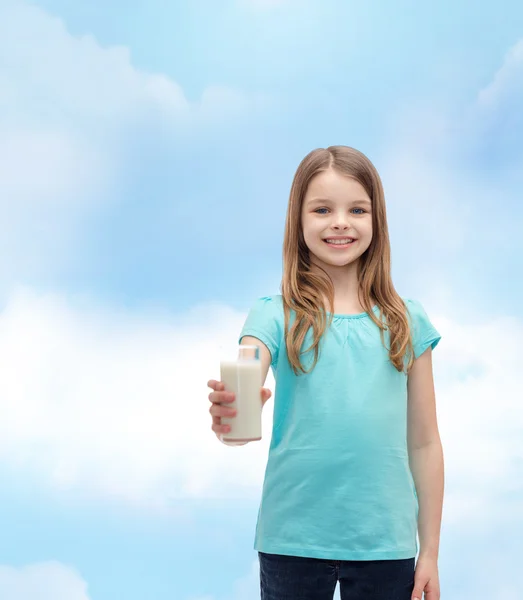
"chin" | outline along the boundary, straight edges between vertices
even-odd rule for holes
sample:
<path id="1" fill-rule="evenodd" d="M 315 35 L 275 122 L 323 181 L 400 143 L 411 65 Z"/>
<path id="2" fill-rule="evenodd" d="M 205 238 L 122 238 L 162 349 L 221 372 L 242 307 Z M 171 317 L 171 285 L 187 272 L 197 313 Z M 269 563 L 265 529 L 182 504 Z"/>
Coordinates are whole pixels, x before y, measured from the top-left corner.
<path id="1" fill-rule="evenodd" d="M 326 265 L 337 267 L 342 267 L 347 266 L 353 263 L 358 261 L 359 256 L 353 257 L 344 257 L 340 256 L 337 260 L 329 256 L 325 256 L 320 254 L 315 254 L 317 260 Z"/>

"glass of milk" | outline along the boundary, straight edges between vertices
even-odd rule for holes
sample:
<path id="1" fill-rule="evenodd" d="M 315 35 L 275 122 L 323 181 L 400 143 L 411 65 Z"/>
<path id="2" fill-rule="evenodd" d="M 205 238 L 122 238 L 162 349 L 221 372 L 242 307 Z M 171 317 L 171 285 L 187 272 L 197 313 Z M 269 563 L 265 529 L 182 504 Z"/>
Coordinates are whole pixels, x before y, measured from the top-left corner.
<path id="1" fill-rule="evenodd" d="M 235 417 L 222 417 L 221 422 L 225 425 L 230 425 L 230 431 L 222 436 L 222 442 L 231 444 L 262 440 L 262 405 L 261 396 L 262 380 L 261 365 L 259 347 L 252 345 L 238 345 L 233 356 L 226 356 L 220 361 L 221 379 L 225 386 L 225 390 L 235 394 L 235 400 L 231 403 L 226 403 L 226 406 L 236 409 L 237 413 Z"/>

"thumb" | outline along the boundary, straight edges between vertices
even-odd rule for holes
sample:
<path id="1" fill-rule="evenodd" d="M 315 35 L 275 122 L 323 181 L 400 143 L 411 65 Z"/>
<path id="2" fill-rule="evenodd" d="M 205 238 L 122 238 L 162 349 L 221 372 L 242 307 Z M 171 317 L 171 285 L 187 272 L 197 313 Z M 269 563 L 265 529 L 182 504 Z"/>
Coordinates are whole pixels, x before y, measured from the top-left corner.
<path id="1" fill-rule="evenodd" d="M 272 395 L 272 391 L 266 388 L 262 388 L 261 394 L 262 402 L 262 407 Z"/>
<path id="2" fill-rule="evenodd" d="M 412 600 L 422 600 L 423 588 L 419 587 L 419 585 L 415 585 L 412 595 Z"/>

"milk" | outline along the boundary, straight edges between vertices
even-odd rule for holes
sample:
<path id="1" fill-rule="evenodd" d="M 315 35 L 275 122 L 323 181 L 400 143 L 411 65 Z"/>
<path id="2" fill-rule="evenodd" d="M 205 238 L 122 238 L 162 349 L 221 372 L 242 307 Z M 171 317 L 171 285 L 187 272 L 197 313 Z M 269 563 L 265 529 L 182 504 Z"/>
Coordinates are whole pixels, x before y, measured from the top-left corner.
<path id="1" fill-rule="evenodd" d="M 240 345 L 238 349 L 237 358 L 220 360 L 221 380 L 225 386 L 225 390 L 235 394 L 235 401 L 224 405 L 236 409 L 237 413 L 235 417 L 222 417 L 221 422 L 225 425 L 230 425 L 230 431 L 222 436 L 222 442 L 245 442 L 261 440 L 262 434 L 261 424 L 262 408 L 261 393 L 262 383 L 261 362 L 259 358 L 259 348 L 255 346 Z"/>

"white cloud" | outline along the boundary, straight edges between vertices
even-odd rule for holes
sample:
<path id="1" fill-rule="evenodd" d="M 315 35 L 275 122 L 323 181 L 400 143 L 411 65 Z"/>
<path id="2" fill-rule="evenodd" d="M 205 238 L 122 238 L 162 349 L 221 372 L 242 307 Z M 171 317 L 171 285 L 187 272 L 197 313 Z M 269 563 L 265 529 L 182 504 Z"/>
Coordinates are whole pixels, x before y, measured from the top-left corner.
<path id="1" fill-rule="evenodd" d="M 5 600 L 89 600 L 86 583 L 76 571 L 69 567 L 57 562 L 47 562 L 31 565 L 20 568 L 15 568 L 8 566 L 0 566 L 0 599 Z"/>
<path id="2" fill-rule="evenodd" d="M 37 6 L 18 0 L 0 1 L 0 165 L 0 236 L 4 244 L 0 260 L 0 292 L 13 282 L 52 276 L 70 265 L 78 238 L 76 233 L 89 216 L 117 197 L 115 190 L 125 175 L 125 157 L 132 131 L 147 124 L 147 132 L 162 130 L 163 134 L 182 141 L 197 131 L 208 137 L 234 119 L 270 105 L 270 99 L 263 96 L 246 96 L 241 90 L 214 84 L 203 90 L 200 100 L 189 102 L 179 84 L 163 74 L 144 71 L 133 66 L 130 50 L 125 47 L 104 47 L 91 35 L 73 36 L 60 19 L 50 15 Z"/>
<path id="3" fill-rule="evenodd" d="M 475 103 L 460 125 L 460 134 L 471 140 L 473 150 L 489 158 L 488 162 L 503 170 L 503 175 L 497 182 L 497 189 L 493 190 L 494 195 L 507 181 L 516 180 L 517 184 L 512 186 L 512 190 L 519 189 L 521 182 L 521 172 L 522 156 L 520 140 L 523 133 L 523 119 L 521 111 L 521 101 L 523 97 L 523 38 L 507 51 L 500 67 L 485 87 L 479 91 Z"/>
<path id="4" fill-rule="evenodd" d="M 131 502 L 163 505 L 174 497 L 248 496 L 258 500 L 270 437 L 272 401 L 264 408 L 264 441 L 233 449 L 220 444 L 210 430 L 207 379 L 219 377 L 220 346 L 233 344 L 245 316 L 223 306 L 198 306 L 186 314 L 174 316 L 156 313 L 136 314 L 90 306 L 88 301 L 66 301 L 58 295 L 36 294 L 22 287 L 12 294 L 0 318 L 0 358 L 4 374 L 0 381 L 0 460 L 45 479 L 52 485 Z M 460 323 L 431 311 L 431 318 L 445 338 L 434 354 L 440 426 L 445 452 L 447 477 L 446 518 L 454 522 L 475 521 L 503 502 L 503 494 L 521 491 L 521 477 L 523 412 L 520 401 L 517 350 L 523 331 L 521 320 L 496 314 L 479 322 Z M 274 390 L 271 374 L 267 383 Z"/>
<path id="5" fill-rule="evenodd" d="M 470 527 L 475 530 L 479 521 L 491 522 L 494 514 L 522 524 L 520 505 L 523 494 L 523 446 L 520 441 L 523 424 L 518 357 L 518 348 L 523 335 L 523 322 L 519 317 L 498 313 L 486 314 L 456 296 L 456 292 L 431 269 L 425 274 L 419 273 L 418 284 L 426 291 L 424 305 L 443 338 L 433 355 L 439 427 L 444 449 L 446 482 L 444 512 L 444 526 L 458 527 L 460 531 Z"/>
<path id="6" fill-rule="evenodd" d="M 225 307 L 204 306 L 195 308 L 193 313 L 172 318 L 167 315 L 132 315 L 85 305 L 74 307 L 56 294 L 36 294 L 22 288 L 12 294 L 0 318 L 0 354 L 4 375 L 0 381 L 0 410 L 7 416 L 0 421 L 0 456 L 2 460 L 42 475 L 59 488 L 77 487 L 89 493 L 123 497 L 130 502 L 164 503 L 173 496 L 237 495 L 239 486 L 247 494 L 256 492 L 262 478 L 271 416 L 268 408 L 264 417 L 265 441 L 241 449 L 222 446 L 211 432 L 207 380 L 219 377 L 219 344 L 227 345 L 240 329 L 244 317 Z"/>
<path id="7" fill-rule="evenodd" d="M 61 19 L 50 15 L 38 7 L 19 0 L 0 6 L 0 51 L 5 58 L 0 69 L 0 80 L 7 91 L 4 102 L 11 116 L 28 110 L 36 117 L 57 117 L 62 121 L 72 122 L 72 118 L 87 120 L 89 125 L 96 125 L 97 118 L 114 128 L 114 122 L 136 118 L 144 111 L 156 110 L 181 125 L 194 116 L 198 118 L 198 103 L 190 104 L 180 85 L 164 74 L 141 71 L 134 66 L 129 48 L 122 46 L 103 47 L 92 35 L 72 36 Z M 237 95 L 236 91 L 223 88 L 224 94 L 217 93 L 213 86 L 204 92 L 204 99 L 210 95 L 215 107 L 223 107 L 226 111 L 231 94 Z M 37 107 L 41 111 L 35 114 Z"/>
<path id="8" fill-rule="evenodd" d="M 463 291 L 489 278 L 493 281 L 501 276 L 496 257 L 504 255 L 504 274 L 520 268 L 522 212 L 518 194 L 522 181 L 520 137 L 523 130 L 523 122 L 520 101 L 523 90 L 522 40 L 508 52 L 504 65 L 474 101 L 461 107 L 455 102 L 444 105 L 439 95 L 422 103 L 417 99 L 405 99 L 397 112 L 392 115 L 382 148 L 376 162 L 384 184 L 395 265 L 409 265 L 408 269 L 402 268 L 394 277 L 408 279 L 430 297 L 438 298 L 437 307 L 453 310 L 452 286 L 458 281 L 464 281 Z M 469 262 L 480 266 L 478 276 L 465 285 L 463 266 Z M 489 238 L 488 246 L 477 245 L 480 231 Z M 495 198 L 503 200 L 504 211 L 492 209 Z M 516 281 L 510 284 L 514 295 L 519 293 Z M 496 295 L 491 285 L 489 296 Z"/>
<path id="9" fill-rule="evenodd" d="M 397 146 L 394 151 L 389 153 L 381 171 L 389 207 L 392 239 L 396 223 L 402 243 L 403 249 L 423 249 L 425 258 L 429 260 L 436 254 L 439 263 L 445 257 L 454 256 L 466 239 L 467 232 L 467 203 L 459 202 L 459 199 L 473 193 L 470 185 L 451 174 L 442 167 L 432 164 L 412 152 L 412 146 L 417 144 L 403 146 Z M 447 217 L 451 211 L 453 218 Z M 445 244 L 440 244 L 443 237 Z"/>
<path id="10" fill-rule="evenodd" d="M 509 96 L 517 96 L 520 102 L 523 89 L 523 39 L 521 39 L 509 49 L 504 59 L 503 64 L 495 74 L 490 83 L 478 93 L 478 102 L 479 106 L 485 109 L 497 108 L 499 104 Z"/>
<path id="11" fill-rule="evenodd" d="M 218 376 L 219 344 L 234 339 L 245 317 L 223 306 L 198 306 L 186 315 L 133 314 L 69 300 L 57 295 L 33 293 L 29 288 L 13 288 L 0 321 L 0 354 L 6 375 L 0 382 L 0 406 L 6 417 L 0 424 L 0 457 L 41 475 L 57 486 L 77 488 L 106 496 L 120 496 L 132 502 L 164 503 L 174 496 L 221 496 L 240 492 L 258 498 L 270 436 L 272 400 L 264 411 L 264 442 L 237 448 L 225 448 L 210 433 L 206 380 Z M 514 401 L 518 394 L 516 351 L 500 360 L 496 349 L 515 347 L 523 332 L 519 319 L 477 315 L 466 325 L 449 318 L 450 310 L 460 303 L 444 283 L 433 286 L 441 296 L 429 312 L 444 334 L 444 341 L 435 353 L 440 421 L 447 467 L 446 516 L 453 521 L 484 515 L 510 485 L 517 486 L 520 451 L 515 433 L 523 424 L 522 411 Z M 446 243 L 438 246 L 438 255 L 455 256 L 470 228 L 467 211 L 458 198 L 491 193 L 454 177 L 415 149 L 426 149 L 425 132 L 411 129 L 411 137 L 403 139 L 384 166 L 386 187 L 394 202 L 408 212 L 416 239 L 440 241 L 442 234 Z M 105 105 L 88 88 L 77 106 L 74 90 L 64 93 L 64 77 L 54 78 L 44 69 L 43 83 L 72 110 L 102 114 L 106 110 L 119 111 L 125 96 L 130 98 L 126 111 L 145 104 L 188 110 L 177 89 L 164 79 L 137 73 L 124 49 L 101 49 L 92 38 L 74 39 L 59 22 L 38 9 L 16 4 L 43 40 L 58 40 L 55 54 L 79 53 L 77 62 L 98 86 L 107 85 Z M 25 137 L 0 145 L 0 152 L 11 166 L 2 184 L 16 193 L 32 197 L 38 188 L 51 205 L 64 210 L 65 190 L 75 185 L 71 173 L 92 156 L 87 146 L 75 145 L 74 135 L 28 129 Z M 216 105 L 241 106 L 245 99 L 228 89 L 216 87 L 204 92 L 201 111 L 211 114 Z M 24 170 L 17 171 L 17 165 L 36 144 L 36 148 L 51 147 L 47 162 L 34 170 L 37 184 L 23 177 Z M 445 135 L 436 138 L 442 123 L 436 118 L 431 138 L 447 144 Z M 67 58 L 57 71 L 76 77 Z M 62 177 L 47 175 L 64 164 L 69 166 Z M 19 228 L 12 227 L 6 238 L 19 239 Z M 120 81 L 113 91 L 105 81 Z M 71 166 L 66 157 L 79 157 Z M 16 96 L 16 86 L 11 87 L 11 98 Z"/>
<path id="12" fill-rule="evenodd" d="M 222 447 L 210 432 L 206 380 L 218 376 L 218 344 L 235 337 L 245 317 L 223 306 L 196 307 L 192 313 L 175 317 L 154 313 L 138 315 L 67 300 L 58 295 L 33 293 L 29 288 L 13 288 L 0 319 L 0 355 L 4 374 L 0 381 L 0 458 L 40 475 L 59 487 L 71 487 L 109 497 L 115 495 L 132 502 L 165 503 L 172 496 L 206 496 L 244 493 L 259 496 L 270 432 L 271 401 L 264 412 L 264 442 L 239 448 Z M 128 116 L 146 107 L 157 109 L 164 115 L 187 114 L 190 108 L 176 84 L 162 76 L 140 73 L 132 66 L 128 51 L 122 48 L 103 49 L 92 37 L 73 38 L 60 21 L 31 6 L 15 3 L 0 8 L 0 51 L 10 58 L 7 67 L 0 68 L 0 87 L 5 91 L 4 114 L 22 114 L 22 129 L 8 129 L 0 142 L 0 157 L 10 166 L 0 178 L 0 198 L 23 198 L 41 218 L 38 227 L 47 228 L 46 251 L 55 247 L 54 236 L 72 234 L 56 214 L 71 210 L 70 194 L 80 180 L 87 185 L 101 167 L 89 139 L 72 126 L 72 117 L 90 119 Z M 515 358 L 522 322 L 496 315 L 463 324 L 429 311 L 446 338 L 434 354 L 437 373 L 440 426 L 444 443 L 448 479 L 446 517 L 454 521 L 485 515 L 511 484 L 517 490 L 521 450 L 516 435 L 523 425 L 522 410 L 515 401 L 520 391 Z M 427 221 L 437 237 L 443 230 L 451 252 L 460 246 L 464 216 L 448 221 L 442 202 L 451 205 L 449 189 L 464 190 L 466 185 L 448 181 L 425 166 L 422 159 L 413 160 L 407 148 L 389 163 L 391 183 L 400 191 L 409 180 L 408 196 L 412 199 L 423 185 L 430 193 L 415 209 L 415 219 Z M 26 205 L 11 201 L 0 204 L 7 241 L 24 244 L 22 221 Z M 207 89 L 202 98 L 202 111 L 211 114 L 215 106 L 241 106 L 245 98 L 226 88 Z M 32 94 L 64 118 L 59 128 L 34 126 L 35 114 L 28 103 Z M 413 177 L 400 183 L 399 175 L 408 171 Z M 31 34 L 32 45 L 19 43 Z M 43 222 L 47 209 L 57 211 Z M 502 361 L 496 352 L 503 347 Z"/>
<path id="13" fill-rule="evenodd" d="M 98 182 L 105 181 L 109 172 L 116 167 L 113 135 L 118 124 L 127 124 L 145 111 L 153 109 L 181 117 L 191 109 L 179 85 L 162 75 L 140 72 L 132 66 L 129 50 L 123 47 L 102 48 L 92 36 L 73 37 L 60 19 L 52 17 L 37 7 L 20 1 L 0 4 L 0 53 L 4 58 L 0 67 L 0 88 L 6 92 L 0 96 L 0 130 L 2 137 L 0 156 L 4 165 L 0 177 L 0 194 L 2 211 L 9 215 L 16 204 L 19 214 L 45 206 L 45 210 L 74 212 L 77 204 L 95 201 Z M 49 220 L 53 220 L 59 215 L 52 213 Z"/>
<path id="14" fill-rule="evenodd" d="M 0 284 L 6 286 L 24 276 L 30 278 L 33 274 L 45 272 L 49 277 L 70 259 L 67 250 L 74 240 L 74 232 L 86 212 L 93 209 L 97 202 L 87 203 L 88 198 L 95 198 L 103 186 L 107 175 L 107 165 L 104 161 L 104 152 L 99 153 L 85 141 L 63 128 L 33 127 L 21 126 L 16 130 L 10 128 L 0 136 L 0 230 L 4 251 L 0 256 Z"/>
<path id="15" fill-rule="evenodd" d="M 504 516 L 512 515 L 514 519 L 520 519 L 520 512 L 509 504 L 509 496 L 523 497 L 522 477 L 523 451 L 521 436 L 523 429 L 523 408 L 520 401 L 519 381 L 518 348 L 523 335 L 523 324 L 519 318 L 500 315 L 490 315 L 481 322 L 457 323 L 447 318 L 440 318 L 440 327 L 445 336 L 445 343 L 434 353 L 439 376 L 439 404 L 440 426 L 446 457 L 447 487 L 445 517 L 448 523 L 463 524 L 467 522 L 474 522 L 490 514 L 494 507 L 504 506 Z"/>

